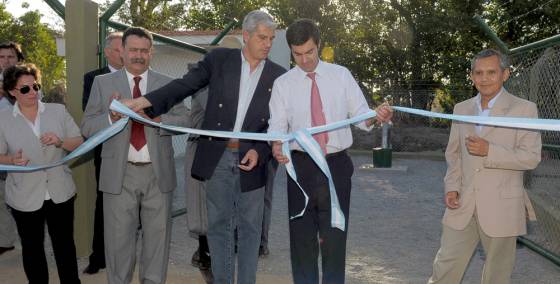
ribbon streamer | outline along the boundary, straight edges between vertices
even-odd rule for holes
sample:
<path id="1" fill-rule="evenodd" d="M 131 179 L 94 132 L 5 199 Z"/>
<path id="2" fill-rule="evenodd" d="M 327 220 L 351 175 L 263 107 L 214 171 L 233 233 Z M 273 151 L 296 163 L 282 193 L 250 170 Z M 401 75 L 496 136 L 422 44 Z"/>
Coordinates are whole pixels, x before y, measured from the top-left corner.
<path id="1" fill-rule="evenodd" d="M 296 183 L 304 196 L 305 204 L 301 212 L 293 216 L 289 220 L 303 216 L 307 206 L 309 198 L 297 180 L 297 174 L 291 162 L 289 143 L 294 140 L 306 151 L 328 179 L 331 202 L 331 226 L 344 231 L 346 223 L 344 215 L 340 208 L 333 181 L 325 158 L 322 153 L 318 144 L 311 136 L 315 134 L 348 126 L 376 116 L 376 112 L 372 110 L 352 118 L 339 121 L 321 126 L 298 130 L 289 134 L 275 133 L 261 133 L 214 131 L 172 126 L 154 122 L 139 115 L 115 99 L 111 104 L 110 109 L 126 116 L 105 129 L 98 132 L 73 151 L 59 161 L 46 165 L 15 166 L 11 165 L 0 165 L 0 171 L 25 172 L 31 172 L 59 166 L 71 160 L 88 152 L 124 129 L 130 119 L 174 132 L 214 137 L 264 141 L 282 141 L 282 153 L 289 158 L 290 162 L 285 165 L 288 174 Z M 560 131 L 560 120 L 554 119 L 519 118 L 507 117 L 486 117 L 444 114 L 410 108 L 394 106 L 394 110 L 421 116 L 446 119 L 476 124 L 523 129 Z"/>

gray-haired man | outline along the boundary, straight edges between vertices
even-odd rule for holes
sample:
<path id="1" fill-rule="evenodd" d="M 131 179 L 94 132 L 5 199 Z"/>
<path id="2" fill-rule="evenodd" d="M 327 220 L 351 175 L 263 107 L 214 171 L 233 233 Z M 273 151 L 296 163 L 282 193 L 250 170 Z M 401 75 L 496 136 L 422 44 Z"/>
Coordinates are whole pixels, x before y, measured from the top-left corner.
<path id="1" fill-rule="evenodd" d="M 146 108 L 146 113 L 155 116 L 165 113 L 174 105 L 205 87 L 209 87 L 208 101 L 202 127 L 209 130 L 257 132 L 267 132 L 269 113 L 268 105 L 274 80 L 286 71 L 283 68 L 267 59 L 275 34 L 276 25 L 269 14 L 261 11 L 252 11 L 243 20 L 243 39 L 245 44 L 242 49 L 216 49 L 211 52 L 181 79 L 177 79 L 162 88 L 137 99 L 124 101 L 127 105 L 136 111 Z M 264 192 L 263 187 L 266 181 L 266 165 L 270 157 L 270 147 L 266 142 L 222 139 L 200 136 L 192 167 L 192 176 L 207 181 L 208 239 L 215 283 L 234 283 L 235 264 L 234 241 L 234 230 L 237 224 L 238 234 L 237 283 L 255 283 L 263 214 Z"/>

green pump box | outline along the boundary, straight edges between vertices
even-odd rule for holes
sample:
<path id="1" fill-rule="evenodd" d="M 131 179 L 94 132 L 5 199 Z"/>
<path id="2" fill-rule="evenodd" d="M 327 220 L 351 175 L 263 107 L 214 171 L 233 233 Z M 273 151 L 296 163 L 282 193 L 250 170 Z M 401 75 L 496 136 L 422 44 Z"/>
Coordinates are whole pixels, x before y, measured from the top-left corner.
<path id="1" fill-rule="evenodd" d="M 384 148 L 378 147 L 373 149 L 373 163 L 374 167 L 379 168 L 391 168 L 392 166 L 392 149 L 390 148 Z"/>

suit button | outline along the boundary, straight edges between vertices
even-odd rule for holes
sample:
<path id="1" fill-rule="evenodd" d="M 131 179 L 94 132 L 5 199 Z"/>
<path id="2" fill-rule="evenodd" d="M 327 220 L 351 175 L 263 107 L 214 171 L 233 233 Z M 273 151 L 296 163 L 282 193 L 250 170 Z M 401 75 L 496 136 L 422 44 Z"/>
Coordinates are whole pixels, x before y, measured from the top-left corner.
<path id="1" fill-rule="evenodd" d="M 208 137 L 208 140 L 211 141 L 212 141 L 212 137 Z"/>
<path id="2" fill-rule="evenodd" d="M 265 120 L 265 118 L 261 118 L 261 121 L 264 122 Z"/>
<path id="3" fill-rule="evenodd" d="M 224 105 L 220 103 L 218 106 L 220 108 L 224 107 L 222 106 Z"/>
<path id="4" fill-rule="evenodd" d="M 216 124 L 219 126 L 221 126 L 221 123 L 219 122 Z"/>
<path id="5" fill-rule="evenodd" d="M 272 89 L 270 88 L 269 87 L 268 92 L 271 92 Z"/>

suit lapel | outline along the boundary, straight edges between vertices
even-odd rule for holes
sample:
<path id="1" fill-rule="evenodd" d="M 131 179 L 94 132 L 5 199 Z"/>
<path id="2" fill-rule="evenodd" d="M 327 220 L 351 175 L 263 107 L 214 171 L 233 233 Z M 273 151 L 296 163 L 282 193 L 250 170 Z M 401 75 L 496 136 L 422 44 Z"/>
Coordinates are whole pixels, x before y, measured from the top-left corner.
<path id="1" fill-rule="evenodd" d="M 156 87 L 157 85 L 158 78 L 159 79 L 151 69 L 149 69 L 148 72 L 148 81 L 146 91 L 148 93 L 158 88 L 160 86 Z"/>
<path id="2" fill-rule="evenodd" d="M 477 103 L 475 99 L 471 99 L 472 103 L 470 107 L 467 109 L 467 113 L 464 114 L 466 115 L 470 115 L 474 116 L 478 115 L 478 110 Z M 476 125 L 471 123 L 464 123 L 464 125 L 466 132 L 467 135 L 476 135 Z"/>
<path id="3" fill-rule="evenodd" d="M 121 98 L 127 99 L 131 99 L 132 97 L 132 93 L 129 85 L 127 75 L 126 77 L 126 72 L 124 68 L 120 70 L 115 72 L 116 73 L 114 79 L 114 86 L 116 86 L 118 91 L 121 96 Z M 111 96 L 111 94 L 108 95 Z"/>
<path id="4" fill-rule="evenodd" d="M 241 72 L 241 50 L 237 50 L 236 52 L 233 52 L 229 59 L 225 61 L 224 65 L 224 95 L 223 93 L 225 103 L 224 106 L 229 109 L 225 110 L 230 116 L 231 121 L 235 122 L 237 112 L 239 97 L 240 80 Z"/>

